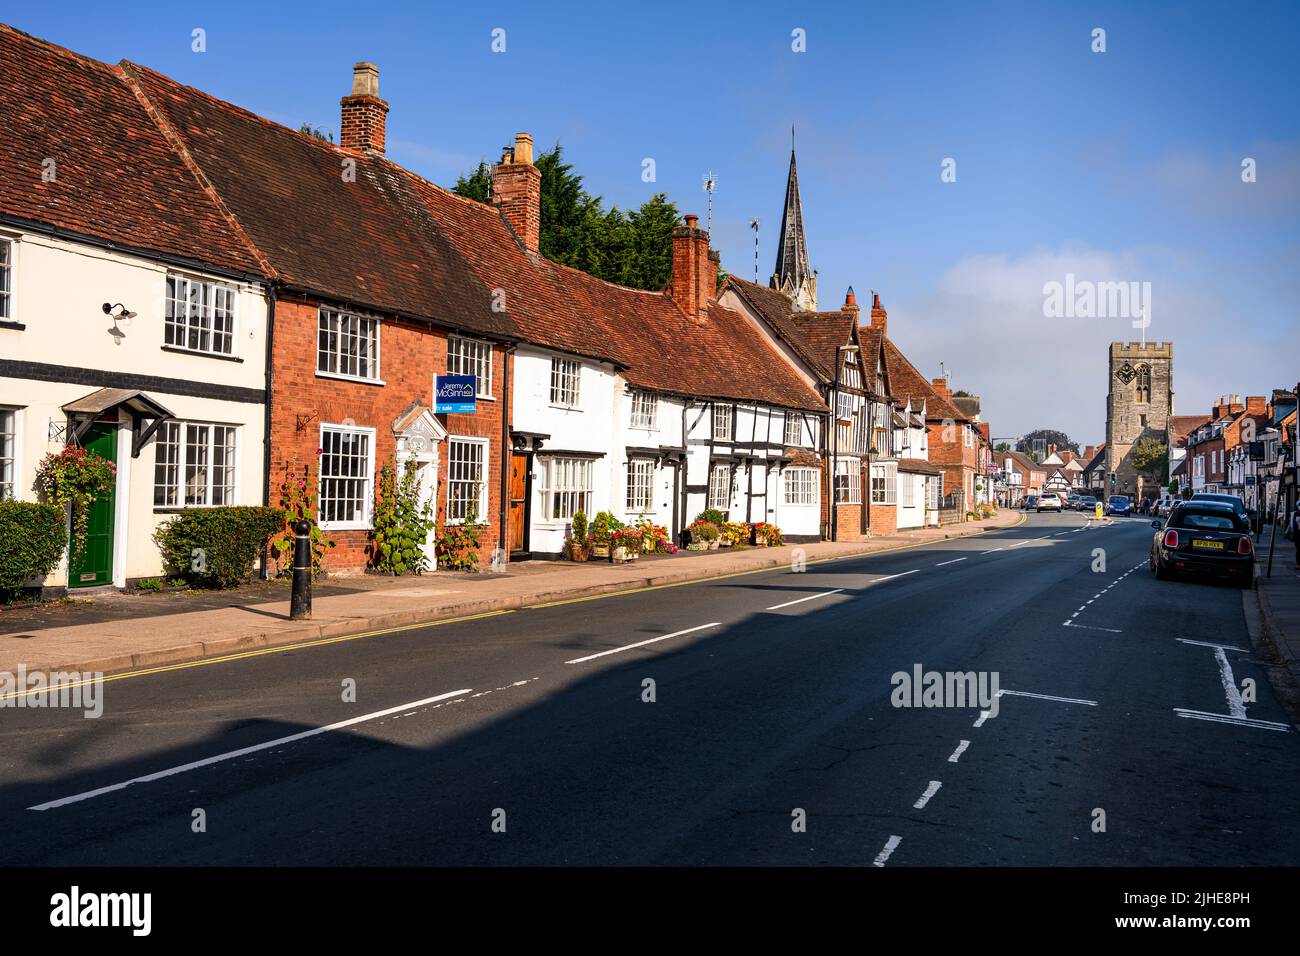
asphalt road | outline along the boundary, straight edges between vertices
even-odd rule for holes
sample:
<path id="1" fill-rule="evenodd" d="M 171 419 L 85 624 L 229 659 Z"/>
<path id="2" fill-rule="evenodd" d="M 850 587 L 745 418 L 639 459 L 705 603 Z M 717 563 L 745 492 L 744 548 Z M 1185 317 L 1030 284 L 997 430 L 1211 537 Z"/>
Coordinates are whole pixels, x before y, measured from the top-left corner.
<path id="1" fill-rule="evenodd" d="M 1243 865 L 1300 864 L 1300 740 L 1252 653 L 1240 590 L 1202 582 L 1156 582 L 1145 566 L 1152 529 L 1140 517 L 1089 530 L 1079 514 L 1046 514 L 1011 529 L 893 553 L 599 598 L 109 680 L 99 720 L 66 710 L 0 708 L 0 862 L 7 864 L 428 864 Z M 996 716 L 975 707 L 895 707 L 891 675 L 922 670 L 997 674 Z M 347 681 L 355 681 L 355 702 L 343 700 Z"/>

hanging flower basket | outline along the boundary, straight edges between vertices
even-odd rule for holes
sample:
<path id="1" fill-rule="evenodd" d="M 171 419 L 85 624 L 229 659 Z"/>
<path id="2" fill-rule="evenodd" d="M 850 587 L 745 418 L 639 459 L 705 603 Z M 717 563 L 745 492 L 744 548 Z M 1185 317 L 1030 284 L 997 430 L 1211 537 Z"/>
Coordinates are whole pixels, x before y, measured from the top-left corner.
<path id="1" fill-rule="evenodd" d="M 112 491 L 116 480 L 116 464 L 107 459 L 89 452 L 79 445 L 70 445 L 59 452 L 47 454 L 38 468 L 37 477 L 39 485 L 48 501 L 58 507 L 71 507 L 71 528 L 70 557 L 79 556 L 83 550 L 87 531 L 89 506 L 96 500 Z"/>

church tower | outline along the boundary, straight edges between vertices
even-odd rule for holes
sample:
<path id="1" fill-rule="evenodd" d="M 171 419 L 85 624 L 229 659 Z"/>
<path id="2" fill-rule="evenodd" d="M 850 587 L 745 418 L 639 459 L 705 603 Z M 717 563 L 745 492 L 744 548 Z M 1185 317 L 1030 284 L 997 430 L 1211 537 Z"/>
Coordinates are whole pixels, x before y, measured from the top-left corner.
<path id="1" fill-rule="evenodd" d="M 1153 438 L 1168 445 L 1170 420 L 1174 413 L 1173 366 L 1173 342 L 1131 343 L 1112 342 L 1110 346 L 1104 483 L 1106 494 L 1137 495 L 1140 485 L 1143 496 L 1159 491 L 1146 480 L 1139 482 L 1139 476 L 1130 459 L 1133 448 L 1141 438 Z"/>
<path id="2" fill-rule="evenodd" d="M 792 148 L 775 271 L 770 280 L 770 286 L 780 291 L 790 299 L 796 311 L 817 311 L 816 276 L 809 264 L 797 175 L 795 153 L 792 142 Z"/>

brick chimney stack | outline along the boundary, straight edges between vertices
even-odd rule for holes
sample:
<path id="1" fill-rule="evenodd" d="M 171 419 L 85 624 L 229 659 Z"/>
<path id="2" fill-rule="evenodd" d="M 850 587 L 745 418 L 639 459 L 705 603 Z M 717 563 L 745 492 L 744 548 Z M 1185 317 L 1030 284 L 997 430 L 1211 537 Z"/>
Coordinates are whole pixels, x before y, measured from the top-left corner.
<path id="1" fill-rule="evenodd" d="M 853 288 L 851 285 L 847 290 L 844 303 L 842 307 L 842 312 L 850 313 L 856 316 L 861 311 L 856 301 L 856 296 Z"/>
<path id="2" fill-rule="evenodd" d="M 951 399 L 952 395 L 948 381 L 946 377 L 939 377 L 932 379 L 931 383 L 934 389 L 942 396 L 947 399 Z"/>
<path id="3" fill-rule="evenodd" d="M 499 208 L 529 253 L 539 252 L 540 235 L 540 212 L 541 172 L 533 163 L 533 139 L 528 133 L 519 133 L 515 135 L 514 146 L 505 148 L 501 161 L 493 170 L 493 188 L 492 203 Z"/>
<path id="4" fill-rule="evenodd" d="M 878 294 L 873 293 L 873 302 L 871 310 L 871 319 L 870 324 L 871 328 L 879 330 L 882 335 L 887 335 L 887 312 L 881 304 Z"/>
<path id="5" fill-rule="evenodd" d="M 1245 411 L 1250 414 L 1255 415 L 1266 415 L 1268 412 L 1268 401 L 1266 396 L 1247 396 L 1245 402 Z"/>
<path id="6" fill-rule="evenodd" d="M 708 300 L 715 296 L 719 263 L 718 255 L 709 251 L 709 233 L 698 228 L 698 215 L 685 215 L 685 225 L 676 227 L 672 234 L 672 271 L 667 291 L 688 317 L 695 321 L 702 321 Z"/>
<path id="7" fill-rule="evenodd" d="M 382 155 L 385 151 L 386 114 L 389 108 L 388 103 L 379 97 L 378 66 L 368 62 L 359 62 L 354 65 L 352 94 L 341 99 L 341 115 L 340 144 L 343 148 L 357 152 L 372 152 Z"/>

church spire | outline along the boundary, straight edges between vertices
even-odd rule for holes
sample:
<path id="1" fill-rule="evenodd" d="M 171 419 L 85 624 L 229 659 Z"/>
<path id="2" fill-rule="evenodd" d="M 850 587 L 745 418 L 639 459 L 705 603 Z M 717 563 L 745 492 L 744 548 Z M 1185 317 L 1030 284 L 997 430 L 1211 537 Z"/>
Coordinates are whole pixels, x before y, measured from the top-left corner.
<path id="1" fill-rule="evenodd" d="M 780 290 L 790 298 L 796 311 L 816 311 L 816 277 L 809 264 L 798 183 L 794 139 L 794 130 L 792 126 L 792 148 L 781 228 L 779 236 L 775 271 L 770 282 L 771 287 Z"/>

